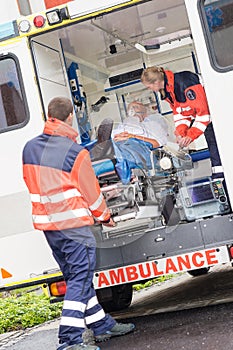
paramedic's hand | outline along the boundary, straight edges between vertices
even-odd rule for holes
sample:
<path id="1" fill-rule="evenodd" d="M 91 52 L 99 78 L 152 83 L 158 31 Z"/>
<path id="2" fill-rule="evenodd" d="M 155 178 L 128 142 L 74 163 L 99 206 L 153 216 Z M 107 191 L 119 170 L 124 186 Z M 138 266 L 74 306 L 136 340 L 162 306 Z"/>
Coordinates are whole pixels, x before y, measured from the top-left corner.
<path id="1" fill-rule="evenodd" d="M 132 134 L 131 134 L 126 131 L 120 133 L 115 135 L 114 137 L 114 141 L 122 141 L 126 140 L 131 137 L 132 137 Z"/>
<path id="2" fill-rule="evenodd" d="M 174 133 L 176 137 L 176 142 L 179 146 L 180 141 L 182 140 L 182 136 L 178 134 L 176 132 Z"/>
<path id="3" fill-rule="evenodd" d="M 101 221 L 102 225 L 109 227 L 115 227 L 116 225 L 116 223 L 112 220 L 114 219 L 110 218 L 109 222 L 102 222 Z"/>
<path id="4" fill-rule="evenodd" d="M 189 146 L 189 145 L 192 141 L 192 139 L 188 136 L 184 136 L 186 137 L 177 137 L 177 143 L 179 144 L 180 148 L 184 148 Z"/>

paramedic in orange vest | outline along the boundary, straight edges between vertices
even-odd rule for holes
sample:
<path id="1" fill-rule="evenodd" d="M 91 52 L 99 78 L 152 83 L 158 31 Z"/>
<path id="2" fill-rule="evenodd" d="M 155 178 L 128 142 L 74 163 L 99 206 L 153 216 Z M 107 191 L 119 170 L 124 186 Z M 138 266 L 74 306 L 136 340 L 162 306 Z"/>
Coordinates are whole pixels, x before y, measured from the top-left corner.
<path id="1" fill-rule="evenodd" d="M 43 231 L 54 256 L 63 274 L 67 288 L 65 296 L 59 330 L 59 343 L 58 350 L 72 349 L 79 350 L 98 350 L 99 346 L 83 344 L 82 335 L 86 327 L 92 329 L 96 341 L 103 341 L 115 336 L 122 335 L 130 332 L 134 329 L 134 325 L 117 323 L 112 317 L 104 312 L 97 299 L 93 284 L 93 277 L 96 259 L 95 250 L 96 243 L 90 227 L 96 221 L 108 226 L 114 226 L 93 169 L 88 151 L 76 142 L 77 134 L 76 130 L 72 128 L 73 112 L 73 103 L 65 97 L 56 97 L 49 102 L 48 109 L 48 117 L 42 134 L 27 142 L 23 151 L 23 176 L 31 197 L 32 207 L 32 216 L 34 228 Z"/>
<path id="2" fill-rule="evenodd" d="M 181 148 L 188 147 L 191 142 L 192 142 L 204 133 L 209 149 L 212 168 L 212 178 L 223 178 L 223 173 L 220 156 L 218 150 L 206 96 L 204 89 L 200 82 L 198 75 L 189 71 L 185 71 L 174 73 L 161 67 L 152 66 L 143 70 L 141 77 L 142 83 L 149 89 L 155 92 L 159 92 L 162 100 L 166 100 L 170 105 L 173 112 L 173 116 L 175 125 L 175 134 L 177 142 Z"/>

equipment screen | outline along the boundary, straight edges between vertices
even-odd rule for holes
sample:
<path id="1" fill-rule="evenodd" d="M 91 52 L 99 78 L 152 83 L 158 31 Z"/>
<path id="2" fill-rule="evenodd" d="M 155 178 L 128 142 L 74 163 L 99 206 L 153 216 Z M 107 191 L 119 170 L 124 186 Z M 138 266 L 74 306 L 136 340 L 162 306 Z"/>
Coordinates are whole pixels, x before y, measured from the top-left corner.
<path id="1" fill-rule="evenodd" d="M 188 189 L 189 195 L 191 199 L 193 204 L 209 201 L 215 198 L 214 197 L 212 190 L 212 189 L 209 183 L 208 184 L 198 185 L 199 186 L 189 187 Z"/>

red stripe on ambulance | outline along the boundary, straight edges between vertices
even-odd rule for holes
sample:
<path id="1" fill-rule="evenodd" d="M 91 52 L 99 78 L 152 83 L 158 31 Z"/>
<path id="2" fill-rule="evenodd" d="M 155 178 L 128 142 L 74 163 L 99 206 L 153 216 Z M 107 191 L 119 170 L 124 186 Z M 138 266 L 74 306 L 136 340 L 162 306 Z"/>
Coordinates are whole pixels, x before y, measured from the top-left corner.
<path id="1" fill-rule="evenodd" d="M 126 266 L 103 271 L 96 273 L 94 283 L 96 288 L 102 288 L 114 285 L 139 281 L 140 280 L 154 278 L 162 275 L 171 274 L 204 267 L 216 265 L 217 264 L 229 262 L 230 260 L 227 248 L 228 247 L 224 246 L 219 248 L 215 248 L 199 251 L 161 259 Z"/>

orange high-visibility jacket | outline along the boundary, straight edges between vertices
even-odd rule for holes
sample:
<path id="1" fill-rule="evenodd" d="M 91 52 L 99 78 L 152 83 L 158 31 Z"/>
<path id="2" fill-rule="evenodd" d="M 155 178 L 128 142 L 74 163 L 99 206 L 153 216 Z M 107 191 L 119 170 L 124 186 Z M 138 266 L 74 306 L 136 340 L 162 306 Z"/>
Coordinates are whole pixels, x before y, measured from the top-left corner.
<path id="1" fill-rule="evenodd" d="M 29 141 L 25 146 L 23 152 L 23 173 L 24 179 L 30 193 L 32 205 L 32 215 L 34 227 L 40 230 L 61 230 L 80 227 L 93 224 L 95 219 L 99 221 L 107 221 L 110 217 L 110 212 L 101 193 L 99 185 L 93 169 L 88 151 L 80 145 L 76 143 L 77 132 L 67 124 L 57 119 L 50 118 L 45 124 L 44 130 L 42 134 Z"/>
<path id="2" fill-rule="evenodd" d="M 187 71 L 176 73 L 165 70 L 165 92 L 166 94 L 165 99 L 170 105 L 173 111 L 173 115 L 175 126 L 175 134 L 183 137 L 188 135 L 193 140 L 194 140 L 204 133 L 207 126 L 211 121 L 209 109 L 204 89 L 200 82 L 197 74 Z"/>

